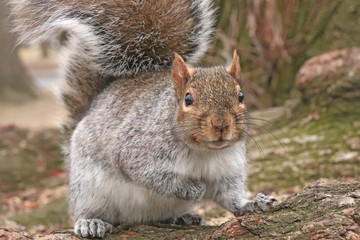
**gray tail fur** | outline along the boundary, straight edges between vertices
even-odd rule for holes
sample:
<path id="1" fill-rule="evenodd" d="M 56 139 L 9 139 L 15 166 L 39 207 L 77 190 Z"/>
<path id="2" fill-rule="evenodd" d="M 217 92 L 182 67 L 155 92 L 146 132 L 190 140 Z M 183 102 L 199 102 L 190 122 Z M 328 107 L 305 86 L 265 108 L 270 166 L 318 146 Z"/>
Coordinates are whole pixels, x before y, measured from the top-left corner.
<path id="1" fill-rule="evenodd" d="M 47 39 L 51 36 L 66 31 L 68 39 L 65 67 L 67 81 L 69 89 L 63 93 L 64 102 L 69 111 L 71 120 L 66 126 L 67 133 L 71 133 L 88 109 L 93 99 L 97 95 L 113 81 L 121 76 L 135 74 L 142 70 L 157 69 L 170 66 L 175 52 L 179 53 L 188 63 L 194 63 L 207 51 L 213 28 L 213 17 L 212 0 L 96 0 L 9 0 L 15 27 L 14 31 L 19 34 L 21 42 L 34 43 Z"/>

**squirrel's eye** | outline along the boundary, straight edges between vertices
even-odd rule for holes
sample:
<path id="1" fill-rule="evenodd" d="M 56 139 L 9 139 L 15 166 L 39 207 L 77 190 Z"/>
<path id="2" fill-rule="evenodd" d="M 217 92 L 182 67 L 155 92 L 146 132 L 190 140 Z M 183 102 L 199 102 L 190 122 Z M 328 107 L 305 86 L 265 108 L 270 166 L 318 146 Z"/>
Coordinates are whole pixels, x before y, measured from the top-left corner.
<path id="1" fill-rule="evenodd" d="M 244 94 L 240 91 L 238 95 L 238 100 L 241 104 L 243 102 L 244 98 Z"/>
<path id="2" fill-rule="evenodd" d="M 193 98 L 191 94 L 189 93 L 187 93 L 185 97 L 185 106 L 189 106 L 193 104 L 194 100 L 193 102 Z"/>

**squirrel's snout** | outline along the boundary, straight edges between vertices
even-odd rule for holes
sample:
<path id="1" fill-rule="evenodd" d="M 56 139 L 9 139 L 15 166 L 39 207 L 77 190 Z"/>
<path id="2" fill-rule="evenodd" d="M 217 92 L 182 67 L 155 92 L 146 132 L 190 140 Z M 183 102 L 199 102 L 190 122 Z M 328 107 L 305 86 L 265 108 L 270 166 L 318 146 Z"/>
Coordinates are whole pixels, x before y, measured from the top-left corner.
<path id="1" fill-rule="evenodd" d="M 200 143 L 202 144 L 202 146 L 213 150 L 217 150 L 225 148 L 231 146 L 236 140 L 235 119 L 231 114 L 227 112 L 221 113 L 212 113 L 206 117 L 205 124 L 202 128 L 203 130 Z"/>
<path id="2" fill-rule="evenodd" d="M 225 134 L 226 135 L 231 129 L 231 127 L 234 121 L 232 116 L 229 115 L 231 114 L 226 113 L 221 115 L 215 114 L 210 115 L 208 119 L 208 127 L 210 127 L 215 133 L 220 134 L 220 136 Z"/>
<path id="3" fill-rule="evenodd" d="M 212 120 L 211 122 L 211 126 L 215 131 L 216 132 L 220 133 L 225 132 L 229 129 L 230 125 L 231 124 L 218 123 L 214 124 Z"/>

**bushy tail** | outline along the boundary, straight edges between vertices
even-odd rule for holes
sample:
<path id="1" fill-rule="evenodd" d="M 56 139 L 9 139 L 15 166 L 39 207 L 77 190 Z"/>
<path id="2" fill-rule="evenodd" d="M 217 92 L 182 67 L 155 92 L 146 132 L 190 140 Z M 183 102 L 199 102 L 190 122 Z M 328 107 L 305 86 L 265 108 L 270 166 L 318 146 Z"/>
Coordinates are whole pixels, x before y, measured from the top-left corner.
<path id="1" fill-rule="evenodd" d="M 15 30 L 20 36 L 21 42 L 34 43 L 48 38 L 65 30 L 68 35 L 68 51 L 66 59 L 66 74 L 69 90 L 64 93 L 64 101 L 69 111 L 72 122 L 68 126 L 69 133 L 86 112 L 93 98 L 98 94 L 115 79 L 122 76 L 136 73 L 143 70 L 170 66 L 175 52 L 179 53 L 188 63 L 194 63 L 207 51 L 213 26 L 213 17 L 212 0 L 206 0 L 85 0 L 9 0 L 15 25 Z"/>

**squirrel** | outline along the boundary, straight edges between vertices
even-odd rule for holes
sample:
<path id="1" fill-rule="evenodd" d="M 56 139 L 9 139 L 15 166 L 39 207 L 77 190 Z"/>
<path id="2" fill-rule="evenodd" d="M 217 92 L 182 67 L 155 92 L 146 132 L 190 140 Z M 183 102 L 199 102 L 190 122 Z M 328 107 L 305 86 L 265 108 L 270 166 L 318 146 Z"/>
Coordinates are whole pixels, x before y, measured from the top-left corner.
<path id="1" fill-rule="evenodd" d="M 232 63 L 229 67 L 220 66 L 207 68 L 193 66 L 209 47 L 214 26 L 214 8 L 211 0 L 81 0 L 9 0 L 15 30 L 23 42 L 34 43 L 65 30 L 67 38 L 67 48 L 65 56 L 65 70 L 68 89 L 63 92 L 64 103 L 69 112 L 69 121 L 63 126 L 67 141 L 64 148 L 68 171 L 69 201 L 70 212 L 74 222 L 74 232 L 83 237 L 95 237 L 102 238 L 120 224 L 148 223 L 165 221 L 175 222 L 180 219 L 191 224 L 201 222 L 201 216 L 191 215 L 191 211 L 198 202 L 204 199 L 211 199 L 237 216 L 258 209 L 265 211 L 271 207 L 275 199 L 260 193 L 252 200 L 246 198 L 246 140 L 248 125 L 247 111 L 241 86 L 241 69 L 238 56 L 235 50 Z"/>

